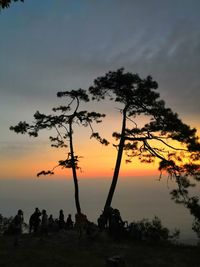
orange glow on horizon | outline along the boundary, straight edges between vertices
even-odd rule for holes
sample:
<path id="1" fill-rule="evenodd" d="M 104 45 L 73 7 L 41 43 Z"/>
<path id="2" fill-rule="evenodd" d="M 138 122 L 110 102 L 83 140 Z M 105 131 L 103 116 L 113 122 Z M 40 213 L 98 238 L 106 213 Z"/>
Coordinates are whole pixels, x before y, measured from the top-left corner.
<path id="1" fill-rule="evenodd" d="M 63 159 L 63 153 L 57 151 L 54 153 L 55 150 L 48 150 L 43 152 L 43 154 L 38 153 L 34 153 L 29 155 L 24 158 L 19 158 L 6 161 L 0 166 L 1 178 L 25 178 L 30 179 L 36 178 L 37 173 L 43 170 L 51 170 L 57 165 L 58 159 Z M 101 145 L 100 148 L 95 154 L 95 149 L 90 149 L 82 159 L 81 157 L 79 165 L 81 169 L 77 171 L 78 179 L 91 178 L 98 178 L 105 177 L 112 178 L 115 164 L 116 157 L 116 153 L 115 149 L 111 149 L 105 148 L 106 152 L 104 149 Z M 136 158 L 132 163 L 126 164 L 123 158 L 121 166 L 119 177 L 143 176 L 158 175 L 157 164 L 141 164 Z M 72 177 L 72 173 L 71 169 L 63 169 L 59 167 L 54 170 L 55 175 L 45 176 L 40 176 L 40 179 L 51 178 L 51 179 L 64 178 L 62 177 L 70 178 Z"/>
<path id="2" fill-rule="evenodd" d="M 111 144 L 107 147 L 103 146 L 93 139 L 88 138 L 88 129 L 82 129 L 81 132 L 75 131 L 74 148 L 77 155 L 81 156 L 79 165 L 82 171 L 78 170 L 78 178 L 96 178 L 105 177 L 112 178 L 113 172 L 115 165 L 117 153 L 116 149 L 112 145 L 112 143 L 117 143 L 110 137 Z M 17 155 L 12 154 L 12 157 L 2 158 L 0 168 L 0 179 L 7 178 L 35 178 L 37 173 L 43 170 L 51 170 L 58 164 L 58 160 L 62 159 L 66 159 L 68 150 L 51 148 L 47 145 L 42 147 L 31 149 L 25 154 Z M 154 176 L 159 177 L 158 164 L 158 160 L 154 163 L 147 164 L 143 163 L 140 163 L 138 159 L 134 158 L 132 163 L 125 164 L 125 154 L 121 163 L 121 165 L 119 177 L 126 177 L 137 176 L 139 177 L 156 175 Z M 105 134 L 103 137 L 108 138 L 115 129 L 119 129 L 120 119 L 111 120 L 111 117 L 104 126 L 105 128 L 100 127 L 99 131 L 101 134 L 102 128 Z M 41 179 L 49 178 L 53 179 L 63 177 L 72 178 L 71 169 L 61 169 L 60 167 L 55 169 L 55 176 L 41 176 Z M 198 127 L 198 134 L 200 131 L 200 127 Z M 47 140 L 45 135 L 45 142 Z"/>

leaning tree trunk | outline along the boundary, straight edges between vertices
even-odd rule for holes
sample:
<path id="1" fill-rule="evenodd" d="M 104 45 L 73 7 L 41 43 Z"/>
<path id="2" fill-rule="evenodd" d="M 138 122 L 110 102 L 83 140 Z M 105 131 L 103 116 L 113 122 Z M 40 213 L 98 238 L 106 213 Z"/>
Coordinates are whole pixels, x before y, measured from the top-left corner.
<path id="1" fill-rule="evenodd" d="M 126 114 L 127 108 L 125 107 L 123 111 L 123 117 L 122 124 L 121 135 L 119 144 L 118 149 L 117 158 L 115 167 L 112 181 L 109 192 L 107 198 L 104 208 L 104 211 L 108 209 L 111 205 L 113 197 L 117 183 L 120 169 L 123 152 L 125 142 L 125 138 L 126 120 Z"/>
<path id="2" fill-rule="evenodd" d="M 69 134 L 70 146 L 71 162 L 72 171 L 74 183 L 75 193 L 75 202 L 77 213 L 79 214 L 81 213 L 81 209 L 79 199 L 79 191 L 77 175 L 76 170 L 76 164 L 74 154 L 73 144 L 72 131 L 72 120 L 69 124 Z"/>

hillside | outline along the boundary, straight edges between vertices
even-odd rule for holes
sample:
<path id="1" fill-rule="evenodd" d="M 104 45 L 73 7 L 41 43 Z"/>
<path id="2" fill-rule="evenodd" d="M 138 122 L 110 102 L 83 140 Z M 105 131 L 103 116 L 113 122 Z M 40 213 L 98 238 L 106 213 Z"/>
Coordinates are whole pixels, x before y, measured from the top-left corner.
<path id="1" fill-rule="evenodd" d="M 0 236 L 0 267 L 13 267 L 17 266 L 24 267 L 36 267 L 44 266 L 52 267 L 56 266 L 79 267 L 101 267 L 106 266 L 107 259 L 116 255 L 122 257 L 126 263 L 125 267 L 145 267 L 149 266 L 176 267 L 199 267 L 200 265 L 199 247 L 178 245 L 162 244 L 156 245 L 140 243 L 136 243 L 132 241 L 128 241 L 114 242 L 108 238 L 104 233 L 94 240 L 90 240 L 85 236 L 80 240 L 79 240 L 76 232 L 72 231 L 71 232 L 55 233 L 43 238 L 31 236 L 26 234 L 23 235 L 18 246 L 14 247 L 13 237 L 9 236 Z"/>

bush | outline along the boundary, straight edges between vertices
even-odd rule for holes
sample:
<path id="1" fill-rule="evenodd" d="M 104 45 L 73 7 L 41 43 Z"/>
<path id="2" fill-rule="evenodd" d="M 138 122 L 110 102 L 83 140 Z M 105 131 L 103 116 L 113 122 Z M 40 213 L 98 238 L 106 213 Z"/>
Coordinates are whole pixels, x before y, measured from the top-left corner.
<path id="1" fill-rule="evenodd" d="M 12 225 L 13 217 L 8 217 L 10 218 L 3 217 L 0 213 L 0 234 L 9 234 L 7 233 L 11 234 L 12 232 Z"/>
<path id="2" fill-rule="evenodd" d="M 131 239 L 138 241 L 144 241 L 152 243 L 171 241 L 171 242 L 177 240 L 179 237 L 180 231 L 175 229 L 175 230 L 171 235 L 169 229 L 163 226 L 160 219 L 158 217 L 154 217 L 152 221 L 150 221 L 147 219 L 143 219 L 139 221 L 130 223 L 128 227 L 128 232 Z"/>
<path id="3" fill-rule="evenodd" d="M 200 243 L 200 221 L 199 220 L 195 218 L 194 223 L 193 221 L 192 228 L 195 233 L 196 233 Z"/>

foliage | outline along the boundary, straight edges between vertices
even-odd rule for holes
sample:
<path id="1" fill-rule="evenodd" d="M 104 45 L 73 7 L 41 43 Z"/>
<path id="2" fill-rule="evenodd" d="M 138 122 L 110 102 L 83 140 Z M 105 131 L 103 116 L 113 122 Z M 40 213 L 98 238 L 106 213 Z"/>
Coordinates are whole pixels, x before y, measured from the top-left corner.
<path id="1" fill-rule="evenodd" d="M 34 115 L 34 120 L 33 124 L 29 124 L 25 122 L 20 121 L 16 126 L 11 126 L 10 129 L 17 133 L 27 134 L 31 137 L 38 137 L 40 130 L 55 130 L 56 136 L 48 136 L 52 147 L 59 148 L 69 148 L 69 152 L 67 154 L 67 158 L 58 161 L 58 165 L 51 170 L 43 170 L 38 173 L 37 176 L 44 175 L 50 175 L 54 174 L 54 170 L 58 167 L 65 168 L 71 168 L 72 170 L 75 188 L 75 197 L 77 209 L 78 213 L 81 212 L 79 200 L 79 195 L 78 182 L 76 170 L 81 168 L 78 166 L 80 156 L 74 154 L 73 133 L 74 133 L 73 129 L 74 125 L 76 125 L 90 128 L 92 132 L 91 137 L 95 138 L 101 143 L 108 146 L 108 142 L 97 133 L 93 131 L 92 124 L 93 122 L 100 123 L 105 116 L 104 114 L 97 113 L 93 111 L 89 112 L 85 110 L 79 110 L 80 106 L 80 102 L 88 102 L 89 98 L 85 90 L 80 89 L 76 90 L 60 92 L 57 93 L 57 97 L 61 98 L 63 97 L 67 99 L 67 104 L 52 108 L 53 114 L 48 114 L 48 115 L 41 113 L 38 110 Z"/>
<path id="2" fill-rule="evenodd" d="M 14 232 L 14 228 L 13 223 L 14 217 L 10 216 L 12 217 L 3 217 L 0 213 L 0 235 L 12 235 Z M 23 223 L 23 229 L 28 229 L 28 225 L 25 223 Z"/>
<path id="3" fill-rule="evenodd" d="M 48 136 L 52 147 L 59 148 L 65 148 L 69 147 L 70 136 L 74 132 L 70 132 L 70 128 L 73 124 L 77 124 L 79 126 L 89 127 L 92 131 L 91 138 L 93 137 L 103 144 L 108 145 L 108 143 L 105 139 L 100 137 L 99 133 L 94 132 L 92 126 L 92 122 L 100 123 L 105 116 L 106 115 L 94 112 L 89 112 L 85 110 L 78 112 L 80 101 L 88 102 L 89 99 L 84 89 L 80 89 L 78 90 L 74 90 L 63 92 L 58 92 L 57 95 L 59 97 L 66 97 L 69 99 L 69 103 L 64 106 L 55 107 L 52 109 L 54 113 L 59 113 L 58 115 L 52 114 L 47 115 L 43 114 L 38 111 L 34 114 L 34 123 L 29 125 L 26 121 L 21 121 L 15 126 L 11 126 L 9 129 L 17 133 L 27 134 L 31 137 L 38 137 L 40 130 L 50 130 L 54 129 L 57 135 L 53 136 Z M 58 166 L 61 166 L 63 168 L 72 168 L 72 158 L 71 152 L 69 152 L 67 158 L 62 160 L 58 160 Z M 78 162 L 80 157 L 75 155 L 74 156 L 74 162 L 77 170 L 79 169 Z M 38 176 L 42 175 L 53 174 L 53 170 L 48 171 L 41 171 Z"/>
<path id="4" fill-rule="evenodd" d="M 170 233 L 169 229 L 168 229 L 162 225 L 161 221 L 158 217 L 154 217 L 151 221 L 147 219 L 141 219 L 143 220 L 133 222 L 129 225 L 128 230 L 129 233 L 131 238 L 136 241 L 143 241 L 153 243 L 163 242 L 170 241 L 174 241 L 178 239 L 179 237 L 180 231 L 176 229 L 175 230 L 174 232 L 170 234 Z"/>
<path id="5" fill-rule="evenodd" d="M 160 95 L 157 91 L 158 85 L 150 75 L 143 79 L 137 74 L 133 74 L 129 72 L 125 73 L 123 68 L 116 71 L 110 71 L 103 76 L 94 80 L 94 84 L 89 88 L 90 92 L 95 100 L 99 101 L 107 98 L 120 104 L 120 111 L 122 118 L 121 133 L 114 132 L 113 137 L 118 141 L 117 148 L 117 158 L 112 181 L 104 209 L 110 206 L 118 179 L 122 156 L 124 150 L 127 157 L 126 162 L 130 164 L 136 156 L 142 163 L 151 163 L 159 159 L 159 168 L 162 178 L 162 172 L 167 172 L 170 178 L 176 181 L 177 187 L 171 193 L 174 200 L 178 203 L 184 204 L 196 218 L 197 214 L 194 211 L 195 206 L 199 206 L 197 197 L 190 197 L 188 189 L 193 186 L 200 180 L 200 145 L 197 134 L 196 129 L 189 126 L 181 121 L 177 113 L 174 113 L 171 109 L 166 107 L 164 101 L 160 99 Z"/>
<path id="6" fill-rule="evenodd" d="M 1 10 L 2 9 L 9 8 L 11 3 L 14 2 L 16 2 L 21 1 L 19 2 L 24 2 L 24 0 L 0 0 L 0 12 Z"/>
<path id="7" fill-rule="evenodd" d="M 3 217 L 0 213 L 0 234 L 3 234 L 7 231 L 13 220 L 13 217 L 8 217 L 10 218 Z"/>
<path id="8" fill-rule="evenodd" d="M 197 236 L 199 239 L 200 241 L 200 220 L 199 220 L 196 218 L 195 217 L 192 227 L 193 231 L 197 234 Z"/>
<path id="9" fill-rule="evenodd" d="M 126 112 L 126 121 L 130 122 L 130 128 L 126 127 L 124 135 L 126 142 L 124 145 L 124 150 L 128 151 L 127 155 L 130 161 L 132 157 L 136 156 L 143 162 L 152 162 L 158 157 L 161 161 L 159 170 L 167 170 L 170 174 L 177 173 L 185 173 L 195 176 L 195 179 L 200 179 L 199 164 L 180 164 L 181 168 L 177 169 L 177 163 L 183 163 L 183 159 L 186 155 L 192 162 L 200 159 L 200 144 L 197 137 L 195 128 L 191 128 L 180 120 L 177 114 L 173 112 L 170 108 L 166 108 L 164 101 L 159 99 L 159 93 L 155 92 L 158 87 L 157 82 L 153 80 L 151 76 L 149 76 L 145 79 L 140 78 L 138 74 L 124 73 L 124 69 L 120 69 L 115 72 L 108 72 L 105 76 L 97 78 L 94 82 L 94 86 L 90 87 L 90 92 L 93 96 L 93 99 L 100 100 L 108 96 L 110 100 L 123 104 L 123 108 L 121 108 L 121 113 Z M 137 118 L 142 119 L 141 115 L 146 116 L 149 121 L 142 126 L 140 128 L 135 121 Z M 113 137 L 117 140 L 123 137 L 121 133 L 114 132 Z M 169 143 L 172 140 L 180 145 L 178 148 Z M 154 142 L 155 145 L 150 145 Z"/>

